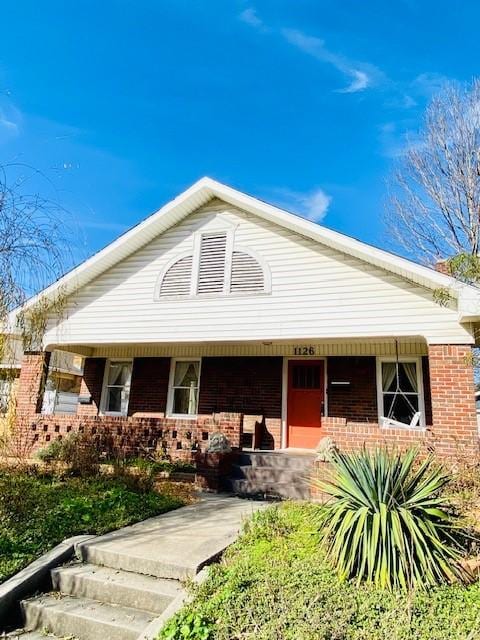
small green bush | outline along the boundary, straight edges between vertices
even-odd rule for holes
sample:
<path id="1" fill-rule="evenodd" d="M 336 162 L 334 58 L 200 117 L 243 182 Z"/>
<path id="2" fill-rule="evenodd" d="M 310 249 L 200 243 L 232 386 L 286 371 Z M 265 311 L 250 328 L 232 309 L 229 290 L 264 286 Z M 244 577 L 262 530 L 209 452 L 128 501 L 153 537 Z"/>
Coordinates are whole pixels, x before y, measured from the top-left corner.
<path id="1" fill-rule="evenodd" d="M 455 581 L 466 582 L 471 578 L 460 563 L 462 558 L 457 527 L 440 493 L 448 482 L 448 476 L 434 465 L 431 457 L 417 463 L 415 450 L 402 453 L 380 449 L 373 452 L 344 453 L 334 452 L 331 457 L 333 476 L 329 482 L 317 481 L 317 486 L 330 497 L 330 501 L 319 512 L 320 537 L 328 560 L 342 580 L 352 578 L 370 581 L 383 588 L 422 588 Z"/>
<path id="2" fill-rule="evenodd" d="M 40 460 L 45 463 L 50 463 L 54 461 L 59 461 L 61 456 L 62 448 L 62 440 L 54 440 L 44 447 L 40 449 L 36 452 L 36 457 Z"/>
<path id="3" fill-rule="evenodd" d="M 99 454 L 96 439 L 90 434 L 78 432 L 72 432 L 62 439 L 53 441 L 48 445 L 37 452 L 37 457 L 42 461 L 48 464 L 56 462 L 63 463 L 70 474 L 82 476 L 95 475 L 99 469 Z"/>

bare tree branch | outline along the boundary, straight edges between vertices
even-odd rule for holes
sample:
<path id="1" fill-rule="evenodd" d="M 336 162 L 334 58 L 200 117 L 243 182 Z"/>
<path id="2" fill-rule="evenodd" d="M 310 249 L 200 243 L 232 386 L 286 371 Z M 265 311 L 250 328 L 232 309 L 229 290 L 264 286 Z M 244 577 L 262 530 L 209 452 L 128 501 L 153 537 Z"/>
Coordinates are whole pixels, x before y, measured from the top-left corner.
<path id="1" fill-rule="evenodd" d="M 410 143 L 396 168 L 390 185 L 389 202 L 386 215 L 389 231 L 411 257 L 430 263 L 464 253 L 477 257 L 480 251 L 480 80 L 475 80 L 467 86 L 448 84 L 441 93 L 433 99 L 427 109 L 422 130 L 416 143 Z"/>

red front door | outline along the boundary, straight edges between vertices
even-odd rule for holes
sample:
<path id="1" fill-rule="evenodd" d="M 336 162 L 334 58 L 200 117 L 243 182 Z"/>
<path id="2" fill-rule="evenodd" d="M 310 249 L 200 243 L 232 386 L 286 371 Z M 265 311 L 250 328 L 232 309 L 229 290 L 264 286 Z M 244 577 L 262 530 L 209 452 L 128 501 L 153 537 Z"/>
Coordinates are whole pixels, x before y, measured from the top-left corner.
<path id="1" fill-rule="evenodd" d="M 320 360 L 289 360 L 288 365 L 288 384 L 287 407 L 288 447 L 315 449 L 321 437 L 320 433 L 324 399 L 324 362 Z"/>

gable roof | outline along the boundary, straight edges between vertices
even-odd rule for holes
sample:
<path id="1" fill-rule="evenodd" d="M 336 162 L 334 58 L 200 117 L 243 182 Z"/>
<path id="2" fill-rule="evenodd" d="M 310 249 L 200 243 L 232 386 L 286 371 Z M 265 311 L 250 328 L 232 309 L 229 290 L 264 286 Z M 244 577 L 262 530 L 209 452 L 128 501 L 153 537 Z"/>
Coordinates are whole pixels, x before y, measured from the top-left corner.
<path id="1" fill-rule="evenodd" d="M 480 289 L 462 284 L 451 277 L 409 260 L 332 230 L 260 200 L 205 176 L 154 213 L 82 263 L 25 303 L 24 308 L 30 307 L 42 296 L 47 298 L 59 290 L 66 296 L 82 287 L 178 223 L 188 215 L 214 198 L 219 198 L 227 203 L 309 238 L 331 248 L 359 259 L 429 289 L 448 288 L 459 301 L 459 321 L 480 320 Z"/>

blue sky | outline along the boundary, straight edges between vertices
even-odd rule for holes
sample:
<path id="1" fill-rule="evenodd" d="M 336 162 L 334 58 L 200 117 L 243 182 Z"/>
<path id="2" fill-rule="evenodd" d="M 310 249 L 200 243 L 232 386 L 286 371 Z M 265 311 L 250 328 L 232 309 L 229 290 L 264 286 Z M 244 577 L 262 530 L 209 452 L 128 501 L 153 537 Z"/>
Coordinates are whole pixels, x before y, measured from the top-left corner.
<path id="1" fill-rule="evenodd" d="M 354 0 L 201 0 L 80 0 L 76 2 L 3 0 L 0 48 L 0 163 L 23 162 L 40 170 L 48 178 L 37 183 L 45 195 L 58 199 L 68 210 L 77 236 L 76 259 L 82 259 L 161 206 L 201 176 L 207 175 L 376 245 L 389 246 L 381 224 L 386 177 L 402 153 L 407 135 L 415 136 L 426 102 L 445 80 L 467 81 L 480 72 L 479 3 L 474 1 Z"/>

